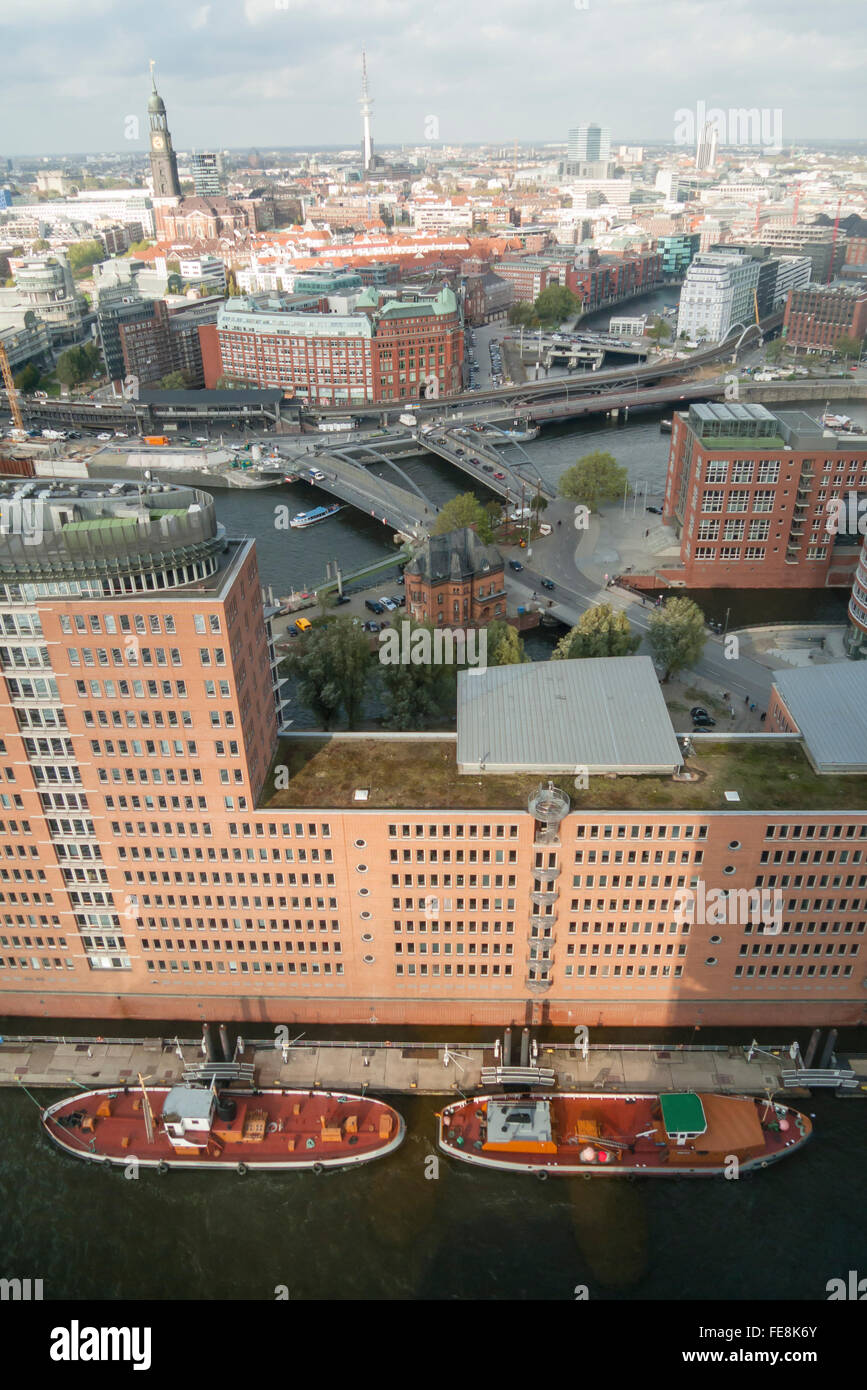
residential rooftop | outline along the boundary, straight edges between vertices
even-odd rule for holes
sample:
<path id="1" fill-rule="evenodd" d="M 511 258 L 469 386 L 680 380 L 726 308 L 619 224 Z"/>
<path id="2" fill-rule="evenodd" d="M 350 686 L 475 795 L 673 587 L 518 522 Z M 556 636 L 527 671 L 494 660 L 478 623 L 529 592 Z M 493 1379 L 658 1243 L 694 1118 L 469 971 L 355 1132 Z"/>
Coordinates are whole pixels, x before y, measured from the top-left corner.
<path id="1" fill-rule="evenodd" d="M 527 811 L 528 797 L 538 789 L 539 774 L 499 775 L 457 772 L 455 739 L 350 737 L 317 735 L 281 739 L 257 808 L 272 811 L 282 808 L 464 810 Z M 765 811 L 769 814 L 818 811 L 867 812 L 867 776 L 826 776 L 814 772 L 798 740 L 769 736 L 761 740 L 693 741 L 695 753 L 686 760 L 684 771 L 696 774 L 696 781 L 676 780 L 671 776 L 590 777 L 587 790 L 576 790 L 573 777 L 559 776 L 552 780 L 569 795 L 572 811 L 707 812 Z M 288 785 L 275 791 L 275 768 L 287 767 Z M 726 792 L 737 792 L 739 801 L 727 801 Z M 368 793 L 362 801 L 355 796 L 358 790 Z"/>

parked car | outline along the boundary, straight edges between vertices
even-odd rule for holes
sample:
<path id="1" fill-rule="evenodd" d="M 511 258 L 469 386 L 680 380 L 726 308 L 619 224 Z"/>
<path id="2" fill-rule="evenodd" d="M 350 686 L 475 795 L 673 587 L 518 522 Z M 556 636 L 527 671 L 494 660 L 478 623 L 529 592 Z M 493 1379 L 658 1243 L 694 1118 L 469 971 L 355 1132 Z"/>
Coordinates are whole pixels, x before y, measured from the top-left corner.
<path id="1" fill-rule="evenodd" d="M 367 620 L 363 625 L 364 630 L 374 633 L 378 633 L 380 630 L 380 624 L 374 621 Z"/>
<path id="2" fill-rule="evenodd" d="M 548 578 L 541 578 L 540 583 L 542 588 L 552 592 L 555 588 L 555 583 Z"/>
<path id="3" fill-rule="evenodd" d="M 336 595 L 334 602 L 335 602 L 335 606 L 345 604 L 351 602 L 350 596 L 345 593 Z"/>
<path id="4" fill-rule="evenodd" d="M 108 441 L 112 438 L 111 434 L 106 432 L 102 432 L 97 435 L 97 439 L 100 441 Z"/>
<path id="5" fill-rule="evenodd" d="M 396 601 L 387 596 L 380 596 L 379 602 L 383 608 L 381 610 L 394 611 L 398 606 Z"/>
<path id="6" fill-rule="evenodd" d="M 663 508 L 656 506 L 647 506 L 646 509 L 647 512 L 656 515 L 663 515 Z"/>
<path id="7" fill-rule="evenodd" d="M 707 710 L 702 707 L 697 706 L 690 709 L 690 716 L 693 720 L 693 724 L 697 726 L 712 727 L 716 725 L 716 721 L 710 716 Z"/>
<path id="8" fill-rule="evenodd" d="M 498 480 L 504 480 L 506 475 L 500 471 L 495 471 L 493 474 L 494 478 Z"/>
<path id="9" fill-rule="evenodd" d="M 523 566 L 521 562 L 514 559 L 509 559 L 509 567 L 514 571 L 519 572 L 523 570 Z"/>
<path id="10" fill-rule="evenodd" d="M 365 601 L 365 607 L 374 614 L 380 615 L 385 611 L 382 604 L 374 600 L 369 599 Z"/>
<path id="11" fill-rule="evenodd" d="M 306 618 L 303 617 L 296 620 L 295 625 L 296 629 L 300 632 L 306 632 L 312 628 L 312 623 Z"/>

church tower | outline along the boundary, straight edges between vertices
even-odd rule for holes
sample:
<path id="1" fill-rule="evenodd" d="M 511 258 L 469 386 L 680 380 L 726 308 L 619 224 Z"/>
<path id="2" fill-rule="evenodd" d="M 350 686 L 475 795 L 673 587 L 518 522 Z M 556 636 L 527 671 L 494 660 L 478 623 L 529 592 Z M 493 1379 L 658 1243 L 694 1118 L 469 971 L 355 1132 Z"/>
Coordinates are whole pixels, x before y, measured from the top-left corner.
<path id="1" fill-rule="evenodd" d="M 154 64 L 151 60 L 152 91 L 148 104 L 148 113 L 150 132 L 150 160 L 154 199 L 182 198 L 178 175 L 177 162 L 168 127 L 165 105 L 155 86 L 153 74 Z"/>

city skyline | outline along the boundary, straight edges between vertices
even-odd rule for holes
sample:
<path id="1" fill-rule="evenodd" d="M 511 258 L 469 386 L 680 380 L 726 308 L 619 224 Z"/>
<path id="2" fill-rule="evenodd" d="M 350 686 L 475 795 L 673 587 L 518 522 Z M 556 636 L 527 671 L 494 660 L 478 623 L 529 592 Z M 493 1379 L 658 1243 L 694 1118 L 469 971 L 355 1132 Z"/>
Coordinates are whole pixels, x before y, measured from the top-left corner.
<path id="1" fill-rule="evenodd" d="M 116 0 L 86 0 L 73 18 L 57 0 L 39 0 L 19 19 L 5 0 L 0 6 L 0 35 L 17 62 L 0 98 L 0 121 L 7 132 L 6 156 L 122 151 L 145 154 L 149 58 L 155 58 L 160 88 L 172 117 L 177 148 L 352 148 L 360 143 L 361 53 L 366 48 L 370 91 L 375 103 L 374 138 L 379 145 L 565 142 L 569 128 L 589 120 L 611 128 L 613 141 L 675 142 L 676 112 L 696 107 L 783 110 L 783 146 L 803 140 L 836 142 L 846 138 L 863 100 L 858 77 L 865 58 L 864 24 L 847 4 L 834 0 L 823 8 L 820 31 L 813 6 L 734 0 L 721 26 L 717 9 L 707 4 L 648 5 L 637 0 L 589 0 L 586 10 L 564 0 L 544 0 L 533 9 L 505 0 L 494 22 L 483 23 L 464 50 L 452 38 L 464 15 L 451 0 L 438 7 L 435 26 L 402 0 L 387 0 L 372 16 L 338 0 L 319 6 L 298 0 L 260 0 L 195 6 L 181 22 L 162 0 L 150 9 L 146 36 Z M 678 35 L 679 70 L 671 71 L 670 31 Z M 125 139 L 129 116 L 140 117 L 139 139 Z M 575 63 L 581 61 L 581 87 L 575 90 Z M 485 64 L 479 64 L 475 45 L 485 46 Z M 588 67 L 584 61 L 590 49 L 597 59 Z M 768 72 L 768 53 L 779 59 Z"/>

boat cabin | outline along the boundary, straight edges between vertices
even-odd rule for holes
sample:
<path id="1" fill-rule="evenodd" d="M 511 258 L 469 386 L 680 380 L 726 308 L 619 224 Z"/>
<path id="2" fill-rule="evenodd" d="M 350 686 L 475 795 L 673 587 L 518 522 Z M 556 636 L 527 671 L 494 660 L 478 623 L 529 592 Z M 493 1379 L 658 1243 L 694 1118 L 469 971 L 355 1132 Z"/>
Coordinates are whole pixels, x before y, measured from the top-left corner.
<path id="1" fill-rule="evenodd" d="M 202 1148 L 207 1145 L 211 1130 L 215 1105 L 214 1091 L 195 1087 L 175 1086 L 167 1093 L 161 1116 L 166 1135 L 175 1148 Z"/>
<path id="2" fill-rule="evenodd" d="M 679 1146 L 704 1134 L 707 1128 L 707 1120 L 701 1098 L 696 1093 L 675 1093 L 660 1095 L 662 1119 L 665 1130 L 669 1138 Z"/>
<path id="3" fill-rule="evenodd" d="M 522 1098 L 514 1101 L 496 1099 L 487 1101 L 487 1132 L 483 1146 L 486 1151 L 538 1152 L 543 1153 L 556 1152 L 556 1145 L 553 1140 L 550 1107 L 548 1101 Z"/>

